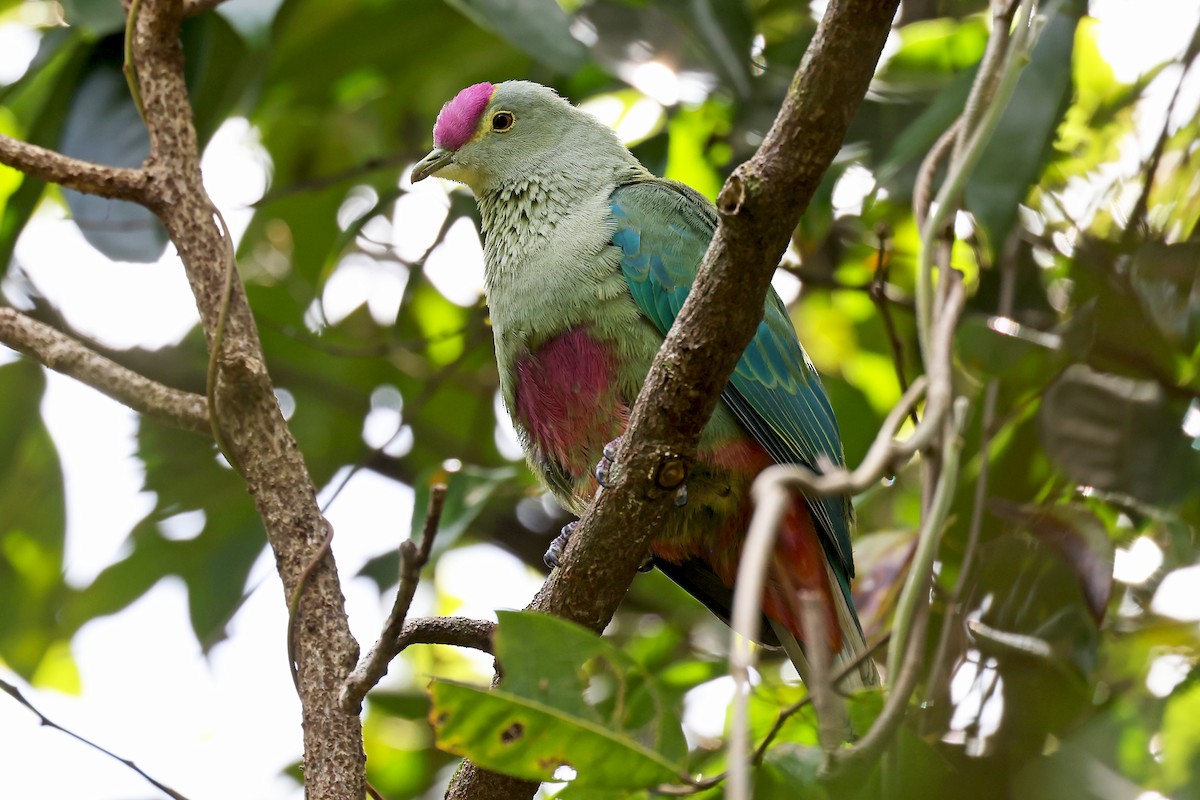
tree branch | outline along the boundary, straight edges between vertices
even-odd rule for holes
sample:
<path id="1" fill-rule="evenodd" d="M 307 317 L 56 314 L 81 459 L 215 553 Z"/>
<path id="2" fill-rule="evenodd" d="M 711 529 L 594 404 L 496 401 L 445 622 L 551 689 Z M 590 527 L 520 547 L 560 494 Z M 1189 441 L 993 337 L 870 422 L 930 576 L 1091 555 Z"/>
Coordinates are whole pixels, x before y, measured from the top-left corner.
<path id="1" fill-rule="evenodd" d="M 0 134 L 0 163 L 16 169 L 32 177 L 84 193 L 114 199 L 143 203 L 149 190 L 150 175 L 145 168 L 122 168 L 106 166 L 66 156 L 49 149 L 20 141 Z"/>
<path id="2" fill-rule="evenodd" d="M 568 542 L 562 563 L 535 598 L 530 608 L 571 619 L 599 631 L 607 624 L 631 583 L 678 485 L 669 468 L 692 459 L 699 437 L 737 361 L 752 337 L 773 272 L 801 215 L 838 150 L 867 89 L 899 0 L 832 0 L 820 24 L 772 128 L 753 158 L 736 169 L 719 195 L 720 222 L 697 279 L 641 390 L 617 459 L 625 466 L 618 484 L 598 494 Z M 530 798 L 537 785 L 489 773 L 465 761 L 445 795 L 450 799 Z"/>
<path id="3" fill-rule="evenodd" d="M 347 714 L 360 714 L 362 701 L 366 694 L 386 673 L 391 660 L 400 652 L 403 646 L 399 639 L 419 582 L 421 570 L 429 560 L 447 494 L 447 484 L 437 483 L 431 486 L 426 517 L 419 546 L 409 538 L 400 544 L 400 578 L 393 606 L 378 640 L 347 679 L 340 696 L 340 704 Z"/>
<path id="4" fill-rule="evenodd" d="M 20 704 L 37 716 L 41 725 L 59 731 L 127 767 L 165 794 L 173 800 L 188 800 L 188 798 L 165 784 L 153 778 L 130 759 L 123 758 L 95 742 L 53 721 L 46 716 L 25 697 L 18 687 L 0 679 L 0 690 L 9 695 Z"/>
<path id="5" fill-rule="evenodd" d="M 161 423 L 204 435 L 210 434 L 206 399 L 200 395 L 175 389 L 153 381 L 99 354 L 72 338 L 39 321 L 33 319 L 12 308 L 0 308 L 0 342 L 31 357 L 51 369 L 74 378 L 142 414 Z"/>
<path id="6" fill-rule="evenodd" d="M 494 648 L 493 641 L 495 623 L 487 620 L 479 620 L 462 617 L 418 617 L 406 621 L 397 638 L 395 646 L 398 653 L 413 644 L 438 644 L 471 648 L 491 654 Z"/>
<path id="7" fill-rule="evenodd" d="M 358 646 L 350 632 L 334 559 L 328 551 L 308 570 L 326 540 L 327 525 L 316 503 L 315 490 L 301 454 L 281 414 L 267 370 L 257 330 L 240 281 L 234 281 L 226 298 L 228 246 L 201 178 L 199 152 L 184 75 L 180 28 L 183 9 L 179 0 L 142 0 L 132 44 L 151 147 L 146 167 L 152 177 L 145 203 L 159 215 L 177 248 L 195 297 L 210 351 L 222 329 L 215 395 L 220 430 L 237 462 L 262 519 L 287 599 L 303 584 L 295 628 L 295 657 L 304 740 L 304 775 L 307 795 L 325 800 L 360 800 L 367 793 L 360 718 L 343 713 L 336 702 L 341 685 L 357 660 Z M 203 10 L 200 3 L 192 2 L 189 11 Z"/>

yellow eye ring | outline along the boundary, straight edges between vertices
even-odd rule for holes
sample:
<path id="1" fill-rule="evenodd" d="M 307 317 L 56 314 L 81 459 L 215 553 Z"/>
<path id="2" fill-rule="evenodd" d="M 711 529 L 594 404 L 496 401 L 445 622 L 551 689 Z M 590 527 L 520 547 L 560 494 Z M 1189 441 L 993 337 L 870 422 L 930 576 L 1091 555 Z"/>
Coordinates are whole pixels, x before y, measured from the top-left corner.
<path id="1" fill-rule="evenodd" d="M 506 132 L 512 129 L 515 123 L 515 118 L 511 112 L 501 111 L 494 114 L 491 122 L 493 131 L 498 132 Z"/>

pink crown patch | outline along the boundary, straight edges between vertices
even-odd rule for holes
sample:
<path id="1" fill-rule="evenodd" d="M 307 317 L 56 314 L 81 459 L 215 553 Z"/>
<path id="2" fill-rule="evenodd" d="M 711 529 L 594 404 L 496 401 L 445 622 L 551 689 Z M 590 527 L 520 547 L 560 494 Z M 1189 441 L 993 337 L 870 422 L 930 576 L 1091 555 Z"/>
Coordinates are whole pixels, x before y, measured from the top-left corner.
<path id="1" fill-rule="evenodd" d="M 463 89 L 451 100 L 444 105 L 437 117 L 433 132 L 435 146 L 456 151 L 470 139 L 477 127 L 481 115 L 490 100 L 495 88 L 491 83 L 482 82 Z"/>

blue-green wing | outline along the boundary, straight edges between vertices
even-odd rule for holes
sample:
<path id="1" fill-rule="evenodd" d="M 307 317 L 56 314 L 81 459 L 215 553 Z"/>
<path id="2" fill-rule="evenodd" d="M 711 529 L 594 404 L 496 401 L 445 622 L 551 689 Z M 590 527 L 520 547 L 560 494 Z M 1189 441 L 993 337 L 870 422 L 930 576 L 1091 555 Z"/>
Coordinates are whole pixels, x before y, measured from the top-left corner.
<path id="1" fill-rule="evenodd" d="M 778 463 L 799 463 L 820 471 L 824 464 L 843 465 L 844 459 L 837 423 L 816 371 L 802 349 L 782 301 L 772 289 L 768 296 L 757 332 L 738 363 L 723 394 L 724 402 Z M 635 302 L 665 336 L 682 306 L 716 227 L 715 210 L 707 200 L 684 185 L 655 178 L 623 185 L 610 197 L 615 226 L 612 242 L 622 250 L 621 266 Z M 827 539 L 825 548 L 835 554 L 847 577 L 854 576 L 849 533 L 853 514 L 847 497 L 808 498 L 816 520 Z"/>

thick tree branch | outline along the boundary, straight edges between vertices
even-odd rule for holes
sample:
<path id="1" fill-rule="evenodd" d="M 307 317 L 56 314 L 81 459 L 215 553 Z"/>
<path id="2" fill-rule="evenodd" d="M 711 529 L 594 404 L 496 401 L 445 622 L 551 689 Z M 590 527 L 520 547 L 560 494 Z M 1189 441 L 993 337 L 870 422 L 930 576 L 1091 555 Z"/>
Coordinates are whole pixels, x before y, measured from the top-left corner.
<path id="1" fill-rule="evenodd" d="M 899 0 L 832 0 L 771 129 L 755 156 L 736 169 L 719 196 L 720 224 L 689 297 L 657 357 L 635 407 L 618 459 L 624 467 L 620 483 L 600 492 L 568 542 L 562 563 L 530 605 L 602 631 L 627 591 L 680 481 L 674 467 L 693 458 L 701 430 L 712 412 L 738 358 L 752 337 L 773 272 L 801 215 L 838 150 L 868 86 Z M 530 798 L 537 784 L 494 775 L 465 762 L 447 791 L 447 799 Z"/>
<path id="2" fill-rule="evenodd" d="M 143 202 L 147 194 L 150 175 L 144 168 L 120 168 L 101 165 L 69 157 L 45 148 L 0 135 L 0 163 L 16 169 L 32 177 L 84 193 L 115 199 Z"/>
<path id="3" fill-rule="evenodd" d="M 49 368 L 74 378 L 144 415 L 161 423 L 204 435 L 211 434 L 206 399 L 201 395 L 174 389 L 149 379 L 95 352 L 76 340 L 11 308 L 0 308 L 0 342 L 33 358 Z"/>
<path id="4" fill-rule="evenodd" d="M 291 597 L 326 538 L 326 528 L 302 456 L 280 412 L 267 371 L 256 327 L 239 280 L 226 298 L 225 288 L 230 251 L 201 179 L 200 158 L 184 76 L 179 30 L 183 9 L 179 0 L 142 0 L 132 46 L 152 150 L 146 166 L 153 178 L 146 202 L 162 219 L 182 258 L 211 350 L 225 316 L 215 392 L 219 427 L 238 464 L 263 521 L 283 584 L 284 598 Z M 333 556 L 326 552 L 304 580 L 295 628 L 295 659 L 303 718 L 305 783 L 308 796 L 325 800 L 360 800 L 366 793 L 360 718 L 342 713 L 337 702 L 339 688 L 358 658 L 358 645 L 351 637 Z"/>

